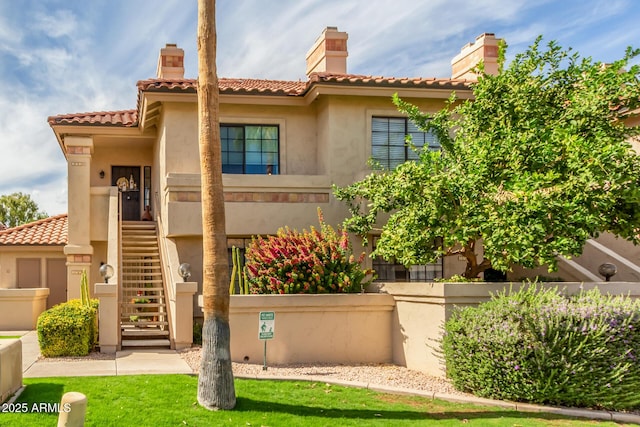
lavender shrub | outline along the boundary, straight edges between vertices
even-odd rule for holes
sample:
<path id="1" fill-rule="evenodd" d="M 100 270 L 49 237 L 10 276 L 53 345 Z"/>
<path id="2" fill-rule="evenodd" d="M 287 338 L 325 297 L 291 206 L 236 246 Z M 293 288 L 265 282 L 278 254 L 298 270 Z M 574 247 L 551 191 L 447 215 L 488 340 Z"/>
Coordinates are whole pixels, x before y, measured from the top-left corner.
<path id="1" fill-rule="evenodd" d="M 640 364 L 637 359 L 640 355 L 640 301 L 621 296 L 602 295 L 597 289 L 569 297 L 564 296 L 556 289 L 544 289 L 533 284 L 512 294 L 502 293 L 477 307 L 469 307 L 455 312 L 446 324 L 442 345 L 447 368 L 447 374 L 458 389 L 484 397 L 546 404 L 619 410 L 640 409 Z"/>

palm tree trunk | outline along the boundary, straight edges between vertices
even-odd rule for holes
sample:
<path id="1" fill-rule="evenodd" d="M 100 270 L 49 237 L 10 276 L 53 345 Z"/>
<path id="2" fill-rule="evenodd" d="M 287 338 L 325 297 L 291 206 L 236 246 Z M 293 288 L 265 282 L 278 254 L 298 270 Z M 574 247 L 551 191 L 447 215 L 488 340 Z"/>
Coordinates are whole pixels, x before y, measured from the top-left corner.
<path id="1" fill-rule="evenodd" d="M 198 90 L 199 142 L 201 169 L 201 190 L 203 233 L 203 291 L 204 313 L 202 356 L 198 385 L 198 403 L 209 410 L 231 409 L 236 405 L 236 400 L 230 353 L 228 269 L 223 187 L 222 183 L 221 154 L 219 127 L 219 104 L 216 59 L 215 0 L 198 0 Z"/>

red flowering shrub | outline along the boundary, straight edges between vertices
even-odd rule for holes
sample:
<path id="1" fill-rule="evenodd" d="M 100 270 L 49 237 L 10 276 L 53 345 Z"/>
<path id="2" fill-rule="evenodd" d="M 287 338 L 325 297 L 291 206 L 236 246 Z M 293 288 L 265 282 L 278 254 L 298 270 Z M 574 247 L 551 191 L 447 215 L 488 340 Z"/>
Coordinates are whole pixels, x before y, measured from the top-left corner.
<path id="1" fill-rule="evenodd" d="M 279 229 L 276 236 L 260 237 L 254 238 L 246 251 L 246 267 L 247 277 L 251 294 L 262 294 L 341 293 L 358 292 L 373 279 L 373 270 L 364 270 L 361 265 L 364 258 L 364 252 L 357 260 L 352 253 L 351 246 L 346 230 L 335 231 L 331 226 L 324 223 L 321 211 L 319 210 L 320 231 L 311 226 L 310 231 L 305 230 L 298 232 L 287 227 Z"/>

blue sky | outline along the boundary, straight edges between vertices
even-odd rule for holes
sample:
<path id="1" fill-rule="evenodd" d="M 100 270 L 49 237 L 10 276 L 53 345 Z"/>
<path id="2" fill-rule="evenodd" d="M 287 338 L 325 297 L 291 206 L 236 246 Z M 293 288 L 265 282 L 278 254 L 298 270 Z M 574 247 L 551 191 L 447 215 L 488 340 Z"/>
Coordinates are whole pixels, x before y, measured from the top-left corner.
<path id="1" fill-rule="evenodd" d="M 348 73 L 402 77 L 450 77 L 450 59 L 482 32 L 492 32 L 509 43 L 508 58 L 525 49 L 539 35 L 600 61 L 607 62 L 620 58 L 628 45 L 640 48 L 640 4 L 637 0 L 393 0 L 217 0 L 218 53 L 218 74 L 222 77 L 255 78 L 290 80 L 305 79 L 305 54 L 325 27 L 334 26 L 349 33 Z M 47 122 L 47 116 L 76 112 L 130 109 L 136 106 L 136 81 L 155 76 L 159 49 L 167 43 L 176 43 L 185 50 L 185 77 L 197 78 L 196 48 L 197 0 L 0 0 L 0 174 L 0 195 L 20 191 L 29 194 L 50 215 L 66 212 L 66 162 Z"/>

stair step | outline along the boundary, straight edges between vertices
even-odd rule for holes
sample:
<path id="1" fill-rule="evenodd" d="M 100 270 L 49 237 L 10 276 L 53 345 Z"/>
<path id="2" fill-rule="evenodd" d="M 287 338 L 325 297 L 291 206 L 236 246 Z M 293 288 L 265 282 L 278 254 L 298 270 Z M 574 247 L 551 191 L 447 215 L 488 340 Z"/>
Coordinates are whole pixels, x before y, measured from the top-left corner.
<path id="1" fill-rule="evenodd" d="M 154 248 L 123 248 L 122 254 L 123 258 L 127 258 L 144 256 L 155 257 L 155 258 L 159 257 L 159 251 Z"/>
<path id="2" fill-rule="evenodd" d="M 149 302 L 143 303 L 132 303 L 126 302 L 121 304 L 126 307 L 130 307 L 147 308 L 152 308 L 163 307 L 166 305 L 163 303 L 153 303 Z M 140 299 L 145 298 L 145 296 L 141 297 L 140 298 Z"/>
<path id="3" fill-rule="evenodd" d="M 152 328 L 137 328 L 135 329 L 126 329 L 122 330 L 122 337 L 136 337 L 169 336 L 169 331 L 160 329 Z"/>
<path id="4" fill-rule="evenodd" d="M 129 264 L 127 265 L 123 265 L 122 267 L 123 273 L 132 273 L 140 271 L 153 270 L 160 270 L 159 259 L 157 265 L 139 265 L 135 263 L 128 263 Z M 127 263 L 123 263 L 123 264 L 127 264 Z"/>
<path id="5" fill-rule="evenodd" d="M 164 290 L 162 287 L 128 287 L 122 290 L 128 291 L 143 292 L 160 292 Z"/>
<path id="6" fill-rule="evenodd" d="M 139 340 L 128 340 L 122 339 L 122 348 L 129 347 L 143 347 L 147 348 L 158 347 L 170 347 L 170 341 L 167 339 L 161 339 Z"/>
<path id="7" fill-rule="evenodd" d="M 123 283 L 130 284 L 160 284 L 164 282 L 160 279 L 143 279 L 145 278 L 137 279 L 124 279 L 123 277 Z M 143 276 L 145 275 L 140 275 Z"/>
<path id="8" fill-rule="evenodd" d="M 123 259 L 122 263 L 123 267 L 130 271 L 137 268 L 138 269 L 153 268 L 160 265 L 160 261 L 158 258 L 154 259 L 146 258 L 141 258 L 138 254 L 138 256 L 127 256 L 123 253 Z"/>
<path id="9" fill-rule="evenodd" d="M 160 271 L 149 272 L 133 271 L 129 271 L 131 272 L 124 273 L 123 271 L 122 276 L 123 277 L 130 276 L 134 277 L 138 277 L 142 276 L 147 277 L 162 277 L 162 273 L 158 272 Z"/>
<path id="10" fill-rule="evenodd" d="M 141 322 L 146 326 L 168 326 L 168 321 L 145 321 Z M 132 326 L 139 327 L 140 323 L 128 320 L 124 320 L 120 322 L 122 327 Z"/>
<path id="11" fill-rule="evenodd" d="M 144 288 L 136 287 L 126 288 L 126 287 L 122 289 L 126 296 L 133 298 L 162 297 L 164 292 L 162 292 L 161 288 Z"/>
<path id="12" fill-rule="evenodd" d="M 122 221 L 122 224 L 123 228 L 126 227 L 140 227 L 144 228 L 144 227 L 148 228 L 152 227 L 155 228 L 156 226 L 156 222 L 154 221 Z"/>
<path id="13" fill-rule="evenodd" d="M 147 318 L 148 317 L 159 317 L 167 314 L 166 312 L 162 312 L 158 310 L 159 311 L 132 311 L 126 316 L 122 316 L 125 318 L 125 322 L 131 316 L 135 316 Z"/>

